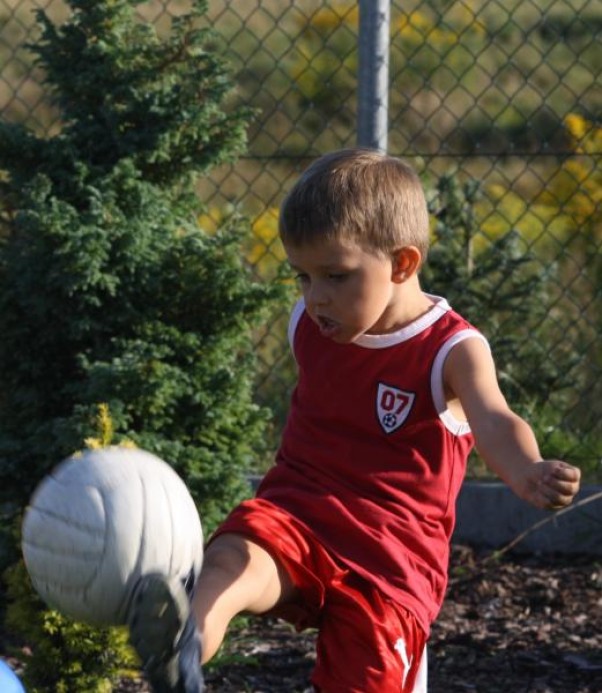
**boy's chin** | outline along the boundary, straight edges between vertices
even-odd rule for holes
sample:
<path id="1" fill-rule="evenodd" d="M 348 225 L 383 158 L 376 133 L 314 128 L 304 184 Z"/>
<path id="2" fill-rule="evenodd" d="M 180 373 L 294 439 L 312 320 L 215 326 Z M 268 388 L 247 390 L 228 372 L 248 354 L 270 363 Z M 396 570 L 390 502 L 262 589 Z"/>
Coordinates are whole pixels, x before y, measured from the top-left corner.
<path id="1" fill-rule="evenodd" d="M 350 334 L 349 332 L 340 331 L 340 333 L 331 337 L 331 340 L 338 344 L 351 344 L 355 343 L 363 336 L 364 332 L 358 332 Z"/>

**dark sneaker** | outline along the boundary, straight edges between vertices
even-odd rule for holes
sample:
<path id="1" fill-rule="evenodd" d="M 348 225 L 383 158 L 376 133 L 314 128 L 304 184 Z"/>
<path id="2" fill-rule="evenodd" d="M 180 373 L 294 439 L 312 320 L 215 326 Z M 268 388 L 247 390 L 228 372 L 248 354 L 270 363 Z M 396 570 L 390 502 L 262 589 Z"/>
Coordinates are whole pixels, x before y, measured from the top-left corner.
<path id="1" fill-rule="evenodd" d="M 130 641 L 142 660 L 143 669 L 154 693 L 200 693 L 204 688 L 200 664 L 201 649 L 199 637 L 194 618 L 191 612 L 188 594 L 179 579 L 156 574 L 150 574 L 142 578 L 136 587 L 128 612 L 128 625 L 130 629 Z"/>

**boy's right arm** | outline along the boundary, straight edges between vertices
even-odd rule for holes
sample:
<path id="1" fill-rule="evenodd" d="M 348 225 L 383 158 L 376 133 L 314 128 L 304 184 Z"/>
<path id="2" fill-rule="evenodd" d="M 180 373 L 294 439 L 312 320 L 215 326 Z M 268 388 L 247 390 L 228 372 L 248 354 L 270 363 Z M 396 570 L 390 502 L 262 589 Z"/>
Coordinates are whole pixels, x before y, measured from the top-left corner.
<path id="1" fill-rule="evenodd" d="M 542 460 L 537 442 L 530 425 L 510 409 L 500 389 L 493 360 L 488 347 L 479 339 L 467 339 L 455 346 L 447 357 L 444 369 L 444 379 L 449 398 L 458 398 L 472 431 L 478 452 L 488 467 L 512 488 L 517 495 L 538 508 L 559 508 L 570 504 L 579 488 L 580 469 L 559 460 Z"/>

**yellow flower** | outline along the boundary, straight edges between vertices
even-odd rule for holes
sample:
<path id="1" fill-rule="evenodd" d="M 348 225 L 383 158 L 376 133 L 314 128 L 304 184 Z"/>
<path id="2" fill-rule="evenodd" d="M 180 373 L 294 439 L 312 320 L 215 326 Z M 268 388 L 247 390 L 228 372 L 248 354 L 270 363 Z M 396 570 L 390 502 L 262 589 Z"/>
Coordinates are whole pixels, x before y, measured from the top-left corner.
<path id="1" fill-rule="evenodd" d="M 566 116 L 564 120 L 565 126 L 575 140 L 579 141 L 583 139 L 591 126 L 583 117 L 577 114 L 571 113 Z"/>

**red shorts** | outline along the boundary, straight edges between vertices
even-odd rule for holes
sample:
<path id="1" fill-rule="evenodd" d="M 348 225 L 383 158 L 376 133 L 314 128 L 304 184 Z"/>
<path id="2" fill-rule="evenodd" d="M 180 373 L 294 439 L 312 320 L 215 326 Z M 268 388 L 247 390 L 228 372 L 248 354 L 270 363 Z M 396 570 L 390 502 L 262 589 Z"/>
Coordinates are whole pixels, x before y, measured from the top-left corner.
<path id="1" fill-rule="evenodd" d="M 282 618 L 294 624 L 298 630 L 310 627 L 317 627 L 316 664 L 311 680 L 316 690 L 326 693 L 412 693 L 425 648 L 426 636 L 412 614 L 383 595 L 377 588 L 342 565 L 321 545 L 306 526 L 284 511 L 261 498 L 244 502 L 232 512 L 215 534 L 237 533 L 260 545 L 284 566 L 301 595 L 298 602 L 282 605 L 266 615 Z"/>

